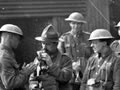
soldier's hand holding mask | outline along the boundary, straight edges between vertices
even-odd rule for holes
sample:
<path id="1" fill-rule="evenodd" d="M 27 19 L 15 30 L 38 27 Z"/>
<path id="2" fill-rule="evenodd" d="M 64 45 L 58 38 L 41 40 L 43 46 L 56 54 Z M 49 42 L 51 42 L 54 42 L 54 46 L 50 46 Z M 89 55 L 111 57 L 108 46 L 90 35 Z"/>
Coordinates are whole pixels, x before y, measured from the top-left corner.
<path id="1" fill-rule="evenodd" d="M 91 85 L 95 84 L 95 80 L 96 79 L 92 78 L 87 81 L 87 85 Z"/>
<path id="2" fill-rule="evenodd" d="M 27 73 L 29 75 L 34 72 L 34 71 L 37 67 L 37 65 L 32 62 L 26 65 L 24 64 L 22 68 L 23 72 L 24 70 L 26 74 Z"/>
<path id="3" fill-rule="evenodd" d="M 42 60 L 46 61 L 46 63 L 48 66 L 52 66 L 53 63 L 50 56 L 46 53 L 42 53 Z"/>
<path id="4" fill-rule="evenodd" d="M 80 71 L 80 60 L 76 61 L 78 62 L 73 62 L 72 64 L 73 70 Z"/>

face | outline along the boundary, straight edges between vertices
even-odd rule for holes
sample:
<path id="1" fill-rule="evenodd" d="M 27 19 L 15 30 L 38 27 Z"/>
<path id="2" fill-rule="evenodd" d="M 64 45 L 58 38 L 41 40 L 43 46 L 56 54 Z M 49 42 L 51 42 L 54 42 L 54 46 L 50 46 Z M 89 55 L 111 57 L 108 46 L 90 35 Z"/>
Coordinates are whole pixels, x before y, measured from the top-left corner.
<path id="1" fill-rule="evenodd" d="M 73 22 L 73 21 L 69 23 L 69 24 L 71 28 L 72 31 L 73 29 L 73 32 L 79 32 L 77 31 L 81 30 L 83 23 Z"/>
<path id="2" fill-rule="evenodd" d="M 101 42 L 98 40 L 92 40 L 91 43 L 91 47 L 93 48 L 94 52 L 100 53 L 102 51 L 105 44 L 105 42 Z"/>
<path id="3" fill-rule="evenodd" d="M 12 37 L 12 44 L 13 48 L 17 48 L 19 43 L 20 43 L 21 37 L 19 35 L 13 34 Z"/>
<path id="4" fill-rule="evenodd" d="M 48 54 L 52 54 L 56 52 L 57 50 L 57 44 L 52 42 L 47 43 L 49 42 L 42 42 L 42 48 L 45 49 Z"/>

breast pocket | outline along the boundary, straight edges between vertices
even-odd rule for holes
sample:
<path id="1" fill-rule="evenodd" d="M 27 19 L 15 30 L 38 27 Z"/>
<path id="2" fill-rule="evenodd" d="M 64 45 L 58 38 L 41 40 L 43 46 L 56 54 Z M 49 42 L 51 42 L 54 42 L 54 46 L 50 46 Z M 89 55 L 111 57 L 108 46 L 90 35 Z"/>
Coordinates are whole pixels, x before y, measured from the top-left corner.
<path id="1" fill-rule="evenodd" d="M 104 67 L 100 72 L 100 79 L 103 81 L 105 81 L 106 75 L 106 69 Z"/>
<path id="2" fill-rule="evenodd" d="M 106 63 L 106 65 L 102 68 L 101 73 L 101 78 L 102 80 L 106 80 L 107 79 L 110 72 L 111 66 L 111 62 L 110 62 Z"/>

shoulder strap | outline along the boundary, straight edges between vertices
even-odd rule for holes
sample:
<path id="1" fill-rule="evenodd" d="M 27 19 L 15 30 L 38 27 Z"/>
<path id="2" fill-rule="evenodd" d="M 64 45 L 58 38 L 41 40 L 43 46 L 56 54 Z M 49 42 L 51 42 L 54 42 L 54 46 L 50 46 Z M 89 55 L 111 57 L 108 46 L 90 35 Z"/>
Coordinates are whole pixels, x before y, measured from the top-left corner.
<path id="1" fill-rule="evenodd" d="M 110 56 L 108 57 L 107 57 L 105 61 L 103 63 L 98 71 L 98 77 L 100 73 L 103 68 L 107 69 L 106 70 L 105 74 L 106 72 L 105 76 L 106 74 L 105 79 L 104 83 L 107 83 L 109 72 L 110 74 L 110 68 L 114 59 L 109 59 L 112 57 Z M 97 76 L 96 77 L 97 79 Z"/>

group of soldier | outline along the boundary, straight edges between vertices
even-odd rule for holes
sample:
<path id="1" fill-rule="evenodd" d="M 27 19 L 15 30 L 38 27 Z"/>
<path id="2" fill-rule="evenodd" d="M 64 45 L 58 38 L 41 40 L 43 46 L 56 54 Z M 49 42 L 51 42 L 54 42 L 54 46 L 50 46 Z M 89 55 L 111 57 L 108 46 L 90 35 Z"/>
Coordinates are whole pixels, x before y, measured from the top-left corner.
<path id="1" fill-rule="evenodd" d="M 23 33 L 21 29 L 17 26 L 12 24 L 7 24 L 3 25 L 0 29 L 1 38 L 0 47 L 0 90 L 14 90 L 18 88 L 22 88 L 21 90 L 24 88 L 27 90 L 120 90 L 120 71 L 119 48 L 119 40 L 112 42 L 114 38 L 109 31 L 110 30 L 102 29 L 98 29 L 94 30 L 90 33 L 83 30 L 83 25 L 88 22 L 86 22 L 82 14 L 78 12 L 73 12 L 65 19 L 69 24 L 71 28 L 71 30 L 65 33 L 59 37 L 58 32 L 57 32 L 52 24 L 47 25 L 40 36 L 34 38 L 41 43 L 42 47 L 41 50 L 37 50 L 37 55 L 34 60 L 30 63 L 28 64 L 24 64 L 21 69 L 17 63 L 14 50 L 17 48 L 21 40 L 24 39 Z M 120 22 L 119 24 L 115 27 L 120 27 Z M 119 28 L 117 33 L 119 33 L 120 28 Z"/>

